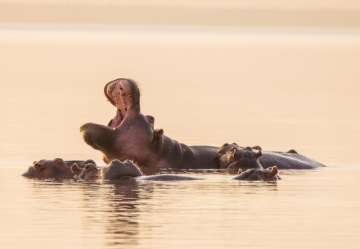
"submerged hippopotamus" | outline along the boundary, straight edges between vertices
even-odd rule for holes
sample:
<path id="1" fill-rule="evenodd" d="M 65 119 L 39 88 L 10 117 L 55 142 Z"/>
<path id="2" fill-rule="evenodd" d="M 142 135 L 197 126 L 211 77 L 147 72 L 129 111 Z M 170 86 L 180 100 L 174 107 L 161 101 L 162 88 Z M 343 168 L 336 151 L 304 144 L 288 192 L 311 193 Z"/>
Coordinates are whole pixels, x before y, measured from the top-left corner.
<path id="1" fill-rule="evenodd" d="M 81 126 L 80 130 L 86 143 L 95 149 L 101 151 L 104 155 L 104 159 L 107 163 L 114 159 L 126 160 L 127 159 L 135 161 L 146 175 L 157 172 L 162 168 L 189 169 L 214 169 L 219 168 L 218 153 L 220 147 L 210 146 L 189 146 L 179 142 L 165 135 L 163 130 L 154 130 L 154 117 L 143 115 L 140 110 L 140 91 L 135 81 L 128 79 L 120 78 L 107 83 L 104 89 L 105 94 L 108 99 L 117 109 L 116 116 L 110 122 L 108 126 L 92 123 L 87 123 Z M 275 165 L 280 169 L 312 169 L 324 165 L 297 153 L 262 151 L 261 163 L 266 168 Z"/>
<path id="2" fill-rule="evenodd" d="M 184 176 L 168 174 L 144 176 L 144 175 L 140 168 L 134 163 L 129 160 L 121 161 L 116 159 L 112 161 L 105 167 L 98 167 L 93 160 L 88 160 L 84 161 L 78 160 L 70 160 L 66 161 L 60 158 L 57 158 L 53 160 L 44 160 L 34 161 L 33 163 L 23 175 L 28 178 L 43 180 L 66 180 L 70 179 L 79 180 L 95 180 L 99 179 L 110 180 L 119 180 L 129 178 L 135 178 L 139 180 L 166 181 L 198 180 L 201 178 Z"/>
<path id="3" fill-rule="evenodd" d="M 275 181 L 280 179 L 278 172 L 278 167 L 274 165 L 265 169 L 262 164 L 260 160 L 262 153 L 262 149 L 260 146 L 248 147 L 242 147 L 234 143 L 230 144 L 226 143 L 219 149 L 218 154 L 218 159 L 220 168 L 225 168 L 229 174 L 240 174 L 233 179 L 242 180 L 254 180 Z"/>
<path id="4" fill-rule="evenodd" d="M 202 178 L 172 174 L 144 175 L 141 169 L 133 162 L 129 160 L 121 161 L 116 159 L 112 161 L 105 167 L 98 167 L 93 160 L 88 160 L 84 161 L 78 160 L 72 160 L 66 161 L 60 158 L 57 158 L 53 160 L 45 160 L 35 161 L 23 175 L 28 178 L 44 180 L 66 180 L 70 179 L 79 180 L 85 180 L 85 181 L 102 179 L 107 180 L 117 180 L 130 179 L 139 180 L 162 181 L 174 181 L 195 180 L 199 180 Z M 274 177 L 274 171 L 268 170 L 249 169 L 243 172 L 233 179 L 238 180 L 245 180 L 252 181 L 256 180 L 271 181 L 275 181 L 278 179 Z"/>
<path id="5" fill-rule="evenodd" d="M 89 164 L 95 164 L 94 160 L 88 160 L 84 161 L 78 160 L 65 161 L 60 158 L 56 158 L 52 160 L 44 160 L 34 161 L 32 166 L 29 167 L 27 171 L 22 175 L 29 178 L 44 179 L 54 179 L 58 180 L 67 179 L 72 179 L 75 175 L 72 169 L 72 165 L 77 165 L 78 168 L 82 168 Z"/>
<path id="6" fill-rule="evenodd" d="M 261 168 L 255 168 L 246 170 L 239 173 L 240 174 L 232 179 L 237 180 L 257 181 L 276 181 L 281 179 L 278 174 L 278 170 L 277 166 L 273 166 L 265 169 Z"/>
<path id="7" fill-rule="evenodd" d="M 262 155 L 262 149 L 260 146 L 248 147 L 242 147 L 234 143 L 230 144 L 226 143 L 218 149 L 218 157 L 219 167 L 226 169 L 228 173 L 233 174 L 237 173 L 240 169 L 242 170 L 254 168 L 260 168 L 258 160 Z"/>
<path id="8" fill-rule="evenodd" d="M 115 159 L 106 167 L 102 168 L 97 167 L 95 164 L 88 164 L 84 167 L 78 168 L 75 163 L 72 167 L 72 171 L 75 172 L 75 178 L 79 180 L 85 180 L 85 181 L 102 179 L 111 180 L 136 179 L 134 180 L 166 181 L 173 181 L 196 180 L 200 180 L 201 178 L 179 175 L 169 174 L 165 174 L 151 175 L 145 176 L 139 167 L 134 163 L 128 160 L 122 161 Z M 236 180 L 259 181 L 276 181 L 279 179 L 278 175 L 278 171 L 276 165 L 270 169 L 264 169 L 260 168 L 254 169 L 249 169 L 242 172 L 237 176 L 232 179 Z"/>
<path id="9" fill-rule="evenodd" d="M 133 162 L 129 160 L 121 161 L 116 159 L 111 161 L 107 167 L 102 168 L 98 167 L 94 164 L 90 164 L 84 167 L 79 168 L 75 165 L 72 166 L 72 171 L 75 172 L 75 178 L 81 180 L 95 180 L 99 179 L 112 180 L 132 179 L 139 180 L 164 181 L 171 181 L 194 180 L 199 180 L 200 178 L 170 174 L 162 174 L 145 176 L 139 167 Z"/>

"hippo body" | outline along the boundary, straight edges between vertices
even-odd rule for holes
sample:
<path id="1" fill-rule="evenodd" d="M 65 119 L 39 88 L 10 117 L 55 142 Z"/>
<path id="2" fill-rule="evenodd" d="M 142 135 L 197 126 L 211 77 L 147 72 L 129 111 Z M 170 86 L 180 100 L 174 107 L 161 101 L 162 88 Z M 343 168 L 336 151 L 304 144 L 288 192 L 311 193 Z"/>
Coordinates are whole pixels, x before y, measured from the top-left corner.
<path id="1" fill-rule="evenodd" d="M 264 168 L 267 168 L 275 165 L 280 169 L 313 169 L 321 167 L 325 167 L 325 165 L 318 162 L 303 155 L 295 153 L 282 152 L 268 151 L 263 151 L 262 155 L 259 159 Z"/>
<path id="2" fill-rule="evenodd" d="M 218 168 L 216 159 L 217 153 L 218 148 L 211 146 L 189 146 L 163 135 L 158 142 L 158 146 L 156 151 L 154 151 L 157 158 L 156 167 L 160 169 L 163 168 L 186 169 L 192 168 L 195 169 L 199 169 Z"/>
<path id="3" fill-rule="evenodd" d="M 294 150 L 290 150 L 287 152 L 263 151 L 260 146 L 248 147 L 242 147 L 235 143 L 230 144 L 226 143 L 220 147 L 218 151 L 218 155 L 219 167 L 222 168 L 228 169 L 228 171 L 235 173 L 240 169 L 244 170 L 246 169 L 259 168 L 260 166 L 265 169 L 276 165 L 280 169 L 312 169 L 325 166 L 324 165 L 300 154 L 299 154 Z"/>
<path id="4" fill-rule="evenodd" d="M 158 130 L 154 129 L 154 117 L 143 115 L 140 111 L 140 91 L 137 85 L 133 80 L 127 79 L 117 79 L 106 84 L 104 91 L 107 98 L 117 109 L 115 118 L 110 121 L 108 126 L 91 123 L 87 123 L 80 128 L 85 142 L 97 150 L 100 150 L 104 155 L 104 161 L 108 163 L 114 159 L 124 160 L 128 159 L 136 162 L 145 174 L 152 174 L 157 172 L 162 168 L 189 169 L 215 169 L 220 168 L 218 157 L 218 153 L 219 147 L 205 146 L 189 146 L 164 135 L 162 129 Z M 261 158 L 261 162 L 265 168 L 275 165 L 280 169 L 311 169 L 319 167 L 323 165 L 311 159 L 293 152 L 276 152 L 266 151 Z M 252 159 L 248 159 L 243 163 L 252 164 L 256 162 Z"/>
<path id="5" fill-rule="evenodd" d="M 155 141 L 152 140 L 150 134 L 154 131 L 149 130 L 149 140 L 142 139 L 140 143 L 136 143 L 136 137 L 139 133 L 133 136 L 126 135 L 127 140 L 122 137 L 122 130 L 114 129 L 100 124 L 87 123 L 81 128 L 85 141 L 94 148 L 103 152 L 108 160 L 118 159 L 123 160 L 129 159 L 135 161 L 141 168 L 145 174 L 153 174 L 158 172 L 163 168 L 186 169 L 219 169 L 218 154 L 219 147 L 207 146 L 189 146 L 163 135 Z M 264 151 L 260 159 L 262 165 L 266 168 L 277 165 L 279 169 L 312 169 L 324 166 L 323 164 L 299 154 L 295 153 L 282 152 Z M 250 158 L 240 161 L 243 165 L 248 165 L 247 168 L 253 168 L 256 164 L 256 160 Z M 102 141 L 103 136 L 108 138 L 106 142 Z M 138 118 L 143 119 L 140 113 Z"/>

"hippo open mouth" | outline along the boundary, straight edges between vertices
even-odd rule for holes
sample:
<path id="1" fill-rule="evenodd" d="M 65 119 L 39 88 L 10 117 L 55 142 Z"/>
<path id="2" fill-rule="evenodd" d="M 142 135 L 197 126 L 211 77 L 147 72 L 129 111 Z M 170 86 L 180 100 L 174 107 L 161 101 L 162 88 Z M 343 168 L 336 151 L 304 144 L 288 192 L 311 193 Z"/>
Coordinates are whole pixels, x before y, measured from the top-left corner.
<path id="1" fill-rule="evenodd" d="M 134 80 L 120 78 L 110 82 L 105 85 L 104 89 L 104 93 L 109 102 L 116 107 L 116 116 L 111 120 L 107 126 L 99 125 L 91 123 L 84 124 L 80 129 L 81 132 L 86 143 L 95 149 L 103 151 L 111 147 L 111 145 L 115 137 L 114 134 L 115 131 L 120 130 L 119 128 L 122 127 L 126 120 L 129 120 L 130 117 L 133 117 L 140 113 L 140 92 L 138 87 Z"/>
<path id="2" fill-rule="evenodd" d="M 130 110 L 134 110 L 140 113 L 140 90 L 134 80 L 128 79 L 119 78 L 110 82 L 105 85 L 104 90 L 104 94 L 111 104 L 115 106 L 117 110 L 116 115 L 114 119 L 110 121 L 109 126 L 113 128 L 116 128 L 120 126 L 125 118 L 128 114 Z"/>

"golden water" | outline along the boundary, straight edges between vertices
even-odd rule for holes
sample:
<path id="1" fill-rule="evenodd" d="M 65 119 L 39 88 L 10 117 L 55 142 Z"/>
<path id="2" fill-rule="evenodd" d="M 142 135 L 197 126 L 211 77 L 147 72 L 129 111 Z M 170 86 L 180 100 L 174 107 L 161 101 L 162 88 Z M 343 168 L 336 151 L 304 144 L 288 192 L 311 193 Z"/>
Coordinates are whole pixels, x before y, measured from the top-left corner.
<path id="1" fill-rule="evenodd" d="M 355 31 L 338 32 L 332 31 L 318 32 L 313 30 L 301 31 L 184 27 L 106 27 L 58 28 L 43 26 L 2 25 L 0 31 L 0 110 L 1 116 L 0 143 L 0 221 L 0 248 L 218 248 L 359 248 L 360 216 L 359 180 L 360 174 L 358 151 L 360 147 L 359 82 L 360 35 Z M 165 134 L 188 144 L 220 145 L 225 142 L 237 142 L 242 145 L 260 145 L 269 150 L 286 150 L 293 148 L 330 166 L 316 171 L 281 172 L 283 180 L 276 184 L 236 182 L 226 175 L 205 174 L 202 181 L 162 183 L 141 182 L 136 184 L 101 184 L 41 182 L 21 178 L 21 174 L 32 161 L 43 158 L 86 159 L 90 158 L 100 161 L 101 155 L 84 144 L 79 133 L 80 124 L 90 121 L 106 124 L 115 111 L 102 94 L 104 83 L 118 77 L 131 77 L 139 82 L 142 93 L 142 112 L 156 116 L 155 127 L 165 129 Z"/>
<path id="2" fill-rule="evenodd" d="M 24 179 L 19 176 L 24 167 L 7 168 L 1 168 L 1 227 L 0 244 L 1 248 L 120 248 L 250 248 L 359 248 L 360 215 L 360 201 L 358 193 L 360 171 L 358 167 L 332 167 L 317 171 L 283 172 L 281 181 L 276 184 L 239 182 L 233 181 L 227 175 L 197 175 L 205 179 L 200 181 L 174 182 L 149 182 L 113 184 L 67 183 L 41 182 Z"/>

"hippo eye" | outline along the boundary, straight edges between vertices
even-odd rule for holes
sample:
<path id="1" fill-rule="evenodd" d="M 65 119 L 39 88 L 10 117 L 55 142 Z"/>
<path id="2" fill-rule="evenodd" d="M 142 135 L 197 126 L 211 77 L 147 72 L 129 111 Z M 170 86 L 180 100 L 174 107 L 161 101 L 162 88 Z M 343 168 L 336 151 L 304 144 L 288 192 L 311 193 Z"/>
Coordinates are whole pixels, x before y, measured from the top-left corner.
<path id="1" fill-rule="evenodd" d="M 34 165 L 34 168 L 39 169 L 43 166 L 39 163 L 37 161 Z"/>
<path id="2" fill-rule="evenodd" d="M 45 168 L 45 166 L 41 164 L 38 163 L 34 165 L 34 168 L 40 171 L 43 171 Z"/>

